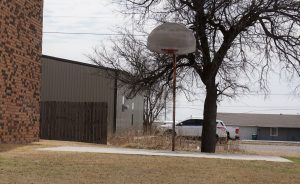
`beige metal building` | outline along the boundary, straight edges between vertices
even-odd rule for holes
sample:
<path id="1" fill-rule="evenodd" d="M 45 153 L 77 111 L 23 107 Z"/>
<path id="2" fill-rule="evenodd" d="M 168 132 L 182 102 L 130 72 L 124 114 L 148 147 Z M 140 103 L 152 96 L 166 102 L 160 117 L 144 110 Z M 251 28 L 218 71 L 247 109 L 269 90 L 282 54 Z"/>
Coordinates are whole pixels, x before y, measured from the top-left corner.
<path id="1" fill-rule="evenodd" d="M 143 96 L 138 96 L 133 99 L 127 99 L 124 95 L 124 90 L 119 88 L 117 84 L 118 81 L 112 77 L 116 71 L 106 68 L 101 68 L 95 65 L 78 62 L 50 56 L 42 55 L 42 65 L 41 102 L 49 101 L 70 102 L 107 102 L 108 107 L 107 122 L 108 136 L 115 132 L 120 133 L 132 129 L 142 129 L 143 119 Z M 111 75 L 106 74 L 109 71 Z"/>

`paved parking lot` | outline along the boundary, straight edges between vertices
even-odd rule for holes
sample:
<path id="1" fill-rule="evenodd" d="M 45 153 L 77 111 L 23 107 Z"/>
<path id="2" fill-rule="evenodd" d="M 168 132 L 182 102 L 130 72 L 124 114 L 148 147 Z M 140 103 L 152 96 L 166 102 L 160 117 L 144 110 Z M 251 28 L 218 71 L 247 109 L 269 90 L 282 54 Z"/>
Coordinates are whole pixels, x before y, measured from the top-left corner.
<path id="1" fill-rule="evenodd" d="M 288 154 L 299 154 L 300 156 L 300 143 L 298 146 L 297 144 L 293 145 L 289 145 L 271 144 L 240 144 L 240 148 L 241 150 L 259 152 L 270 152 L 279 154 L 283 153 Z"/>

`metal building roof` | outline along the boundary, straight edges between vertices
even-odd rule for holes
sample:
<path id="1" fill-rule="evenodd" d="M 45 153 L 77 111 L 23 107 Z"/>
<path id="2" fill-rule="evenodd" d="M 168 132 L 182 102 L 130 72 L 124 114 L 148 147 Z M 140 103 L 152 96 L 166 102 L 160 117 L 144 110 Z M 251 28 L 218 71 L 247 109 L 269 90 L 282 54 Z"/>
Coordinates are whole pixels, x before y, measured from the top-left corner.
<path id="1" fill-rule="evenodd" d="M 226 125 L 240 126 L 269 127 L 276 127 L 295 128 L 300 128 L 300 115 L 293 115 L 273 114 L 260 114 L 240 113 L 218 113 L 217 118 L 225 122 Z"/>

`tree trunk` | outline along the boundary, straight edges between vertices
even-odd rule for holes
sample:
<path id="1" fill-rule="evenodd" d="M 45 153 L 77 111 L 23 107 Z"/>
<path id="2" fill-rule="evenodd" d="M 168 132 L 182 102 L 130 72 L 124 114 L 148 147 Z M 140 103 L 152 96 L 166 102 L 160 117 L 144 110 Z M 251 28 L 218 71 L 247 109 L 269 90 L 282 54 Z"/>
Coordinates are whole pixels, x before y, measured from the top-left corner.
<path id="1" fill-rule="evenodd" d="M 146 135 L 148 134 L 149 130 L 149 124 L 146 120 L 143 125 L 143 134 Z"/>
<path id="2" fill-rule="evenodd" d="M 146 119 L 146 121 L 144 121 L 143 126 L 143 134 L 146 135 L 151 135 L 152 133 L 152 122 L 149 122 L 152 120 Z"/>
<path id="3" fill-rule="evenodd" d="M 215 152 L 216 144 L 216 124 L 217 106 L 217 102 L 216 104 L 217 98 L 217 89 L 214 80 L 211 82 L 206 87 L 206 92 L 207 92 L 205 101 L 204 106 L 204 122 L 203 126 L 202 135 L 201 152 L 213 153 Z"/>

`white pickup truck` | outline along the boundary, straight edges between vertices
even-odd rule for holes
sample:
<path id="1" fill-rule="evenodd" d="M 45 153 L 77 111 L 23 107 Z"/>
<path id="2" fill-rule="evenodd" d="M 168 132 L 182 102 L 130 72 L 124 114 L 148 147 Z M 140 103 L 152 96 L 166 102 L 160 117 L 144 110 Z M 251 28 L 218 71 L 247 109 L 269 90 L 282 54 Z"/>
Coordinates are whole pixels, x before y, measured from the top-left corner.
<path id="1" fill-rule="evenodd" d="M 203 119 L 197 118 L 190 118 L 178 123 L 176 123 L 175 130 L 177 136 L 192 137 L 201 137 L 202 133 L 202 127 L 203 129 L 202 123 L 203 125 Z M 226 128 L 222 121 L 218 120 L 217 121 L 217 130 L 216 135 L 217 139 L 222 140 L 226 139 L 227 141 L 227 133 Z M 172 123 L 166 123 L 164 124 L 159 126 L 158 128 L 160 131 L 161 132 L 165 134 L 171 134 L 172 132 Z"/>
<path id="2" fill-rule="evenodd" d="M 239 127 L 227 126 L 226 125 L 227 135 L 228 139 L 235 140 L 239 139 L 240 138 L 239 135 Z"/>

